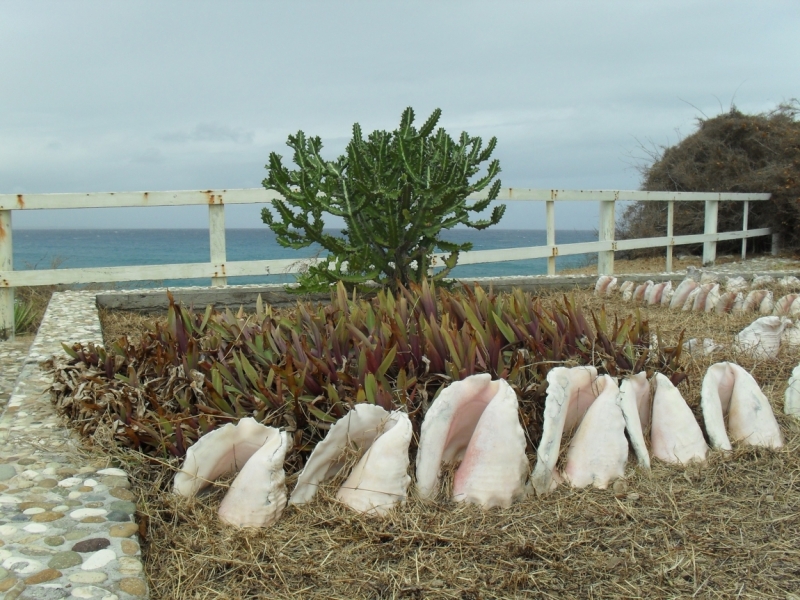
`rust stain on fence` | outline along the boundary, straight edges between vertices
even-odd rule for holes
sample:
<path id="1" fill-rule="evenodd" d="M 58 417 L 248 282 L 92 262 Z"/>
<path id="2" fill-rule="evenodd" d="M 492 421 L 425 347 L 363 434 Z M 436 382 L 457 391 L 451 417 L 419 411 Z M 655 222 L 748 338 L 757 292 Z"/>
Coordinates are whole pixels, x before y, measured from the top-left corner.
<path id="1" fill-rule="evenodd" d="M 210 205 L 220 204 L 224 204 L 222 194 L 214 194 L 212 190 L 208 190 L 204 192 L 207 199 L 207 203 Z"/>
<path id="2" fill-rule="evenodd" d="M 23 194 L 17 194 L 17 202 L 18 208 L 22 209 L 23 208 L 25 207 L 24 198 Z"/>

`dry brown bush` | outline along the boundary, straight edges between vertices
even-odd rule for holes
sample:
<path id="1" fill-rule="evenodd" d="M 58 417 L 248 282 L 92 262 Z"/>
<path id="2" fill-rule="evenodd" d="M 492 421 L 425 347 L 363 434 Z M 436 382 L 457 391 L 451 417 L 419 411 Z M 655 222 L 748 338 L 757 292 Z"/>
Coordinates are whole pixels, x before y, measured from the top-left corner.
<path id="1" fill-rule="evenodd" d="M 640 168 L 643 178 L 642 189 L 649 191 L 694 191 L 756 193 L 767 192 L 772 194 L 770 201 L 750 203 L 748 228 L 771 227 L 782 236 L 782 245 L 790 249 L 800 249 L 800 121 L 796 118 L 800 110 L 800 102 L 793 100 L 769 112 L 752 115 L 745 114 L 732 107 L 729 112 L 710 118 L 700 118 L 695 132 L 675 145 L 648 151 L 653 162 Z M 666 236 L 667 202 L 640 202 L 630 205 L 623 213 L 616 233 L 620 239 Z M 704 221 L 704 202 L 679 202 L 675 204 L 674 229 L 675 235 L 702 234 Z M 718 231 L 742 229 L 743 208 L 740 202 L 720 203 L 718 219 Z M 717 249 L 722 252 L 736 252 L 740 246 L 739 240 L 720 244 Z M 755 250 L 763 249 L 771 242 L 765 238 L 755 238 Z M 661 250 L 642 250 L 652 252 Z"/>

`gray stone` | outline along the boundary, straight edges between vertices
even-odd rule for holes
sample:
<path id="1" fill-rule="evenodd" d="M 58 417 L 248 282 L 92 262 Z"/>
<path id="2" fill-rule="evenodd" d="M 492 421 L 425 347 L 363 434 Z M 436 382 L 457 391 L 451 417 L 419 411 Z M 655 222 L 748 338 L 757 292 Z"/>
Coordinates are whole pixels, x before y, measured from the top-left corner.
<path id="1" fill-rule="evenodd" d="M 116 510 L 106 515 L 107 520 L 117 522 L 129 522 L 131 519 L 131 515 L 125 512 Z"/>
<path id="2" fill-rule="evenodd" d="M 19 600 L 60 600 L 69 597 L 70 592 L 62 588 L 47 588 L 40 586 L 29 586 L 19 598 Z"/>
<path id="3" fill-rule="evenodd" d="M 65 552 L 60 552 L 54 555 L 48 563 L 48 567 L 56 569 L 63 569 L 79 565 L 84 561 L 78 552 L 70 551 L 63 551 Z"/>
<path id="4" fill-rule="evenodd" d="M 9 464 L 0 464 L 0 481 L 4 481 L 16 476 L 16 470 L 13 465 Z"/>
<path id="5" fill-rule="evenodd" d="M 31 520 L 31 516 L 30 515 L 20 514 L 22 513 L 14 515 L 10 518 L 11 521 L 20 522 L 26 522 Z"/>
<path id="6" fill-rule="evenodd" d="M 111 503 L 110 508 L 114 511 L 119 511 L 127 513 L 132 514 L 136 512 L 136 503 L 131 502 L 119 500 Z"/>

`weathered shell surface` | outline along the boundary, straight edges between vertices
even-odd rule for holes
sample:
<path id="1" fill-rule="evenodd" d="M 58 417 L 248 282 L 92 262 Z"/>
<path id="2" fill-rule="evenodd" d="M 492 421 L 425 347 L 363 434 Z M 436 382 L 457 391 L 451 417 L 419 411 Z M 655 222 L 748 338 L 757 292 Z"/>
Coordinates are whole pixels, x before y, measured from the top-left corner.
<path id="1" fill-rule="evenodd" d="M 751 288 L 753 289 L 761 287 L 765 285 L 774 283 L 775 281 L 773 277 L 766 275 L 757 275 L 753 277 L 751 284 Z"/>
<path id="2" fill-rule="evenodd" d="M 785 316 L 789 315 L 793 302 L 798 298 L 798 294 L 793 293 L 785 295 L 780 298 L 775 302 L 773 314 L 780 316 Z"/>
<path id="3" fill-rule="evenodd" d="M 221 503 L 218 514 L 223 522 L 240 527 L 269 527 L 279 519 L 286 505 L 287 497 L 285 482 L 284 462 L 286 453 L 291 447 L 291 438 L 288 433 L 269 427 L 270 431 L 268 438 L 261 448 L 254 453 L 241 469 Z"/>
<path id="4" fill-rule="evenodd" d="M 773 359 L 777 357 L 783 331 L 792 324 L 791 320 L 785 317 L 771 316 L 765 316 L 757 319 L 747 327 L 735 336 L 735 342 L 742 350 L 755 357 Z"/>
<path id="5" fill-rule="evenodd" d="M 632 301 L 636 303 L 644 303 L 649 288 L 653 286 L 653 281 L 649 280 L 637 286 L 633 292 Z"/>
<path id="6" fill-rule="evenodd" d="M 800 364 L 793 369 L 785 394 L 784 413 L 790 415 L 800 418 Z"/>
<path id="7" fill-rule="evenodd" d="M 380 406 L 368 404 L 358 404 L 331 427 L 324 439 L 316 445 L 298 478 L 297 483 L 290 497 L 289 504 L 303 504 L 313 499 L 321 483 L 335 476 L 346 465 L 346 453 L 354 450 L 358 459 L 369 448 L 382 432 L 389 413 Z"/>
<path id="8" fill-rule="evenodd" d="M 727 362 L 715 364 L 708 368 L 704 377 L 701 388 L 701 407 L 706 429 L 712 448 L 718 448 L 728 450 L 732 449 L 725 425 L 725 415 L 727 414 L 735 381 L 733 372 L 729 367 Z"/>
<path id="9" fill-rule="evenodd" d="M 723 348 L 723 346 L 715 343 L 713 339 L 709 338 L 704 338 L 701 343 L 697 338 L 692 338 L 684 342 L 682 347 L 684 351 L 690 354 L 695 354 L 701 356 L 705 356 L 710 354 L 719 349 Z"/>
<path id="10" fill-rule="evenodd" d="M 726 292 L 720 296 L 714 311 L 718 314 L 722 314 L 726 313 L 731 312 L 735 301 L 736 301 L 737 296 L 741 297 L 741 293 L 730 292 Z"/>
<path id="11" fill-rule="evenodd" d="M 705 461 L 708 449 L 701 430 L 691 410 L 677 389 L 663 374 L 657 373 L 655 377 L 656 381 L 656 389 L 653 402 L 653 411 L 651 431 L 651 448 L 654 456 L 664 462 L 686 464 L 693 461 Z"/>
<path id="12" fill-rule="evenodd" d="M 649 429 L 651 410 L 651 389 L 645 371 L 623 379 L 620 388 L 620 404 L 629 438 L 640 465 L 649 469 L 650 465 L 649 455 L 644 436 L 644 432 Z"/>
<path id="13" fill-rule="evenodd" d="M 800 323 L 797 323 L 784 329 L 781 335 L 781 345 L 792 348 L 797 348 L 800 344 Z"/>
<path id="14" fill-rule="evenodd" d="M 800 288 L 800 279 L 794 276 L 785 276 L 778 281 L 778 284 L 784 287 L 795 288 L 795 289 Z"/>
<path id="15" fill-rule="evenodd" d="M 757 310 L 760 306 L 767 293 L 767 290 L 760 289 L 762 290 L 753 290 L 749 292 L 745 298 L 742 310 L 745 312 L 751 312 Z"/>
<path id="16" fill-rule="evenodd" d="M 240 420 L 236 425 L 229 423 L 200 437 L 187 451 L 181 470 L 174 477 L 174 491 L 180 495 L 191 497 L 224 474 L 239 471 L 246 463 L 267 441 L 273 428 L 267 427 L 248 417 Z"/>
<path id="17" fill-rule="evenodd" d="M 706 283 L 698 287 L 699 291 L 697 295 L 691 308 L 692 312 L 704 312 L 705 310 L 707 297 L 713 288 L 715 284 L 710 283 Z"/>
<path id="18" fill-rule="evenodd" d="M 733 277 L 729 277 L 726 281 L 725 286 L 725 291 L 736 293 L 746 291 L 749 287 L 747 282 L 742 276 L 737 276 Z"/>
<path id="19" fill-rule="evenodd" d="M 595 286 L 595 296 L 601 296 L 605 295 L 608 286 L 613 278 L 612 276 L 604 275 L 599 276 Z"/>
<path id="20" fill-rule="evenodd" d="M 735 381 L 727 417 L 729 435 L 733 441 L 743 441 L 750 445 L 778 448 L 783 447 L 783 438 L 770 403 L 751 374 L 740 366 L 734 363 L 728 363 L 730 368 L 733 372 Z"/>
<path id="21" fill-rule="evenodd" d="M 668 307 L 670 304 L 674 292 L 672 282 L 671 280 L 666 282 L 666 284 L 662 292 L 660 305 Z"/>
<path id="22" fill-rule="evenodd" d="M 610 482 L 623 476 L 628 454 L 628 443 L 624 433 L 626 424 L 620 404 L 620 392 L 615 381 L 609 375 L 603 375 L 603 390 L 587 411 L 572 439 L 567 455 L 564 477 L 573 487 L 581 488 L 591 485 L 604 490 Z"/>
<path id="23" fill-rule="evenodd" d="M 685 303 L 689 295 L 699 284 L 692 279 L 687 278 L 682 281 L 675 290 L 670 305 L 670 309 L 681 309 Z"/>
<path id="24" fill-rule="evenodd" d="M 560 449 L 562 434 L 576 426 L 600 391 L 595 384 L 597 373 L 595 367 L 573 367 L 572 368 L 558 367 L 552 369 L 547 376 L 548 385 L 545 403 L 542 437 L 537 450 L 537 461 L 531 477 L 531 484 L 539 496 L 553 490 L 557 484 L 557 478 L 553 478 Z"/>
<path id="25" fill-rule="evenodd" d="M 720 301 L 720 289 L 719 284 L 714 284 L 710 291 L 708 293 L 705 301 L 704 310 L 706 312 L 711 312 L 715 310 L 717 305 Z"/>
<path id="26" fill-rule="evenodd" d="M 694 304 L 696 299 L 702 292 L 702 287 L 698 286 L 691 290 L 691 291 L 686 298 L 681 310 L 684 311 L 689 311 L 693 310 Z"/>
<path id="27" fill-rule="evenodd" d="M 652 285 L 654 286 L 651 288 L 647 300 L 647 305 L 653 305 L 660 304 L 663 293 L 667 285 L 666 281 Z"/>
<path id="28" fill-rule="evenodd" d="M 759 306 L 759 310 L 760 314 L 765 315 L 773 314 L 774 308 L 773 293 L 769 290 L 765 295 L 761 302 Z"/>
<path id="29" fill-rule="evenodd" d="M 382 432 L 353 468 L 350 474 L 336 494 L 337 499 L 356 511 L 372 516 L 385 516 L 396 504 L 405 502 L 411 478 L 408 473 L 409 461 L 409 447 L 412 435 L 412 426 L 408 415 L 401 411 L 393 411 L 385 422 Z"/>
<path id="30" fill-rule="evenodd" d="M 635 285 L 633 281 L 624 281 L 620 287 L 619 290 L 622 295 L 622 299 L 627 302 L 631 300 L 634 288 Z"/>

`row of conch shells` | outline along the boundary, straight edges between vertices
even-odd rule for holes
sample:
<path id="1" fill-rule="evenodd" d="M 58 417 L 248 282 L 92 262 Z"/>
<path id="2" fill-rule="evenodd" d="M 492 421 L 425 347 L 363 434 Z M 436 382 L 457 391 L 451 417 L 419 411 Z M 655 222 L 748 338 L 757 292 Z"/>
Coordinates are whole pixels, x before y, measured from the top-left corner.
<path id="1" fill-rule="evenodd" d="M 656 305 L 666 306 L 674 310 L 701 312 L 715 312 L 719 314 L 730 312 L 735 314 L 757 312 L 764 315 L 791 316 L 800 316 L 800 294 L 796 293 L 785 294 L 775 302 L 773 292 L 765 289 L 750 289 L 743 277 L 730 277 L 722 286 L 716 281 L 700 281 L 687 277 L 674 289 L 671 281 L 656 283 L 650 280 L 637 285 L 634 281 L 626 281 L 617 287 L 617 278 L 610 276 L 600 276 L 595 286 L 595 295 L 608 297 L 619 291 L 623 300 L 651 306 Z M 756 276 L 753 280 L 753 285 L 764 285 L 775 281 L 769 276 Z M 780 279 L 780 285 L 795 287 L 795 282 L 800 286 L 800 280 L 794 277 Z"/>
<path id="2" fill-rule="evenodd" d="M 608 375 L 599 376 L 593 367 L 556 367 L 549 372 L 542 438 L 537 451 L 537 460 L 531 478 L 531 485 L 539 495 L 550 492 L 563 480 L 575 487 L 595 486 L 602 489 L 623 476 L 630 443 L 641 467 L 649 468 L 651 463 L 644 435 L 649 432 L 651 455 L 666 463 L 686 463 L 705 460 L 709 448 L 692 411 L 678 390 L 667 377 L 659 373 L 653 379 L 655 390 L 653 396 L 644 372 L 624 379 L 620 385 Z M 784 443 L 770 404 L 751 375 L 737 364 L 724 362 L 710 367 L 702 384 L 701 407 L 712 448 L 731 450 L 730 439 L 753 445 L 780 448 Z M 787 390 L 786 411 L 795 410 L 800 416 L 800 366 Z M 563 434 L 573 432 L 563 472 L 559 473 L 556 468 Z"/>

